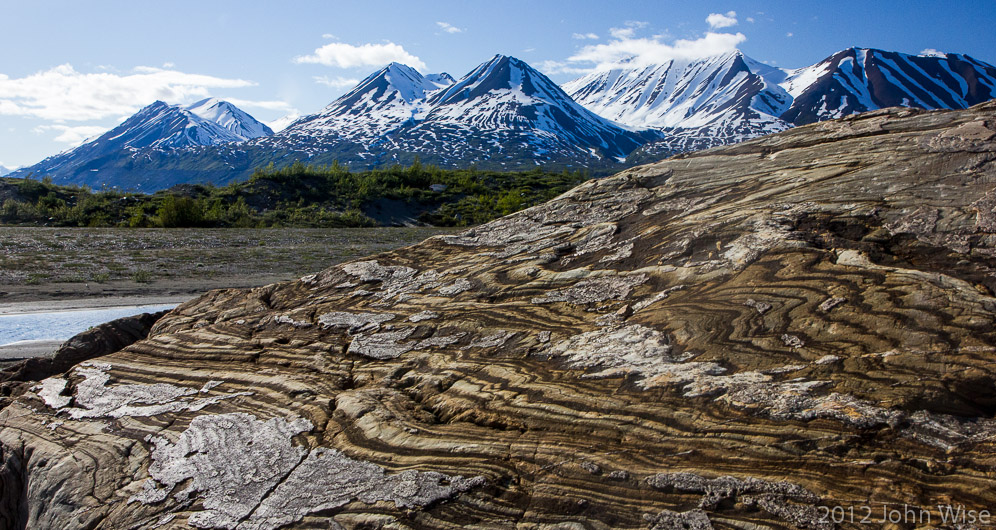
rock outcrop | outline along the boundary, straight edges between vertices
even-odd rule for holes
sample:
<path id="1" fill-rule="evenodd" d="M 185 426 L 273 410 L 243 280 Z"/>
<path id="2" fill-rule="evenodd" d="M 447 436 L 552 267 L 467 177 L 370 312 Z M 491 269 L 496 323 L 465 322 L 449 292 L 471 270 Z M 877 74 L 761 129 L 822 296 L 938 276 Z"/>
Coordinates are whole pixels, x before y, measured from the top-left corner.
<path id="1" fill-rule="evenodd" d="M 179 307 L 158 322 L 146 340 L 38 383 L 0 413 L 2 522 L 36 528 L 697 528 L 861 528 L 867 505 L 878 528 L 882 508 L 923 507 L 933 527 L 945 527 L 938 504 L 993 511 L 996 500 L 996 102 L 963 111 L 927 112 L 896 108 L 798 128 L 742 144 L 681 156 L 587 183 L 551 202 L 473 229 L 329 269 L 293 282 L 246 290 L 215 291 Z"/>
<path id="2" fill-rule="evenodd" d="M 163 311 L 121 318 L 96 326 L 73 337 L 61 345 L 51 357 L 42 357 L 26 359 L 0 370 L 0 410 L 13 399 L 25 392 L 31 383 L 62 373 L 79 363 L 116 352 L 146 337 L 157 320 L 168 312 Z"/>

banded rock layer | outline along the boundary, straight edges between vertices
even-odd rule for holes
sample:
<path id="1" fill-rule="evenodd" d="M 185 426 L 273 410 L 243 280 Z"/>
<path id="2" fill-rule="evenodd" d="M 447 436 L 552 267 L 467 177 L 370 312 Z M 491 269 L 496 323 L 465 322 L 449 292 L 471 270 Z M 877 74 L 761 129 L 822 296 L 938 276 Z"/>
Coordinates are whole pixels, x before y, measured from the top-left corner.
<path id="1" fill-rule="evenodd" d="M 996 363 L 996 102 L 961 111 L 887 110 L 806 126 L 740 144 L 682 156 L 587 183 L 546 204 L 467 231 L 329 269 L 293 282 L 253 289 L 211 292 L 161 318 L 146 340 L 42 382 L 0 412 L 2 522 L 33 528 L 833 528 L 868 528 L 857 521 L 834 524 L 820 507 L 915 505 L 932 511 L 933 526 L 941 526 L 937 504 L 961 504 L 976 510 L 996 507 Z"/>

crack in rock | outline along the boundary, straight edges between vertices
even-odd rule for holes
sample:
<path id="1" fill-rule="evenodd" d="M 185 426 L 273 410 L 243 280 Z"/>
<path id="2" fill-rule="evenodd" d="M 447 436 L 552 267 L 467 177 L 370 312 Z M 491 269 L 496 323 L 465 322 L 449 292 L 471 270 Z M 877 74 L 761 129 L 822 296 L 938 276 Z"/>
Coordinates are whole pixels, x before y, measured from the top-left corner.
<path id="1" fill-rule="evenodd" d="M 191 525 L 200 528 L 235 530 L 272 530 L 301 520 L 308 514 L 341 506 L 355 500 L 370 504 L 382 501 L 394 502 L 400 508 L 422 507 L 486 484 L 486 478 L 479 476 L 470 478 L 410 470 L 391 475 L 375 464 L 350 458 L 338 450 L 326 448 L 307 449 L 292 444 L 292 437 L 314 428 L 309 420 L 276 418 L 264 421 L 246 413 L 197 416 L 175 443 L 161 437 L 150 438 L 154 446 L 148 479 L 143 490 L 127 501 L 151 504 L 164 501 L 176 486 L 189 480 L 189 485 L 173 496 L 180 501 L 197 494 L 204 509 L 188 518 Z"/>

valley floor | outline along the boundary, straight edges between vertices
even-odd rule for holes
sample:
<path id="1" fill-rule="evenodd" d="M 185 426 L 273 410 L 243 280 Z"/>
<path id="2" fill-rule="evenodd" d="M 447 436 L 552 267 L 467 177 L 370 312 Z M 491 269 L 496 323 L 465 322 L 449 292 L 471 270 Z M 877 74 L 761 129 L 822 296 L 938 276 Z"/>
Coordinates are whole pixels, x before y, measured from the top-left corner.
<path id="1" fill-rule="evenodd" d="M 0 315 L 113 307 L 181 303 L 211 289 L 253 287 L 297 278 L 344 261 L 417 243 L 433 235 L 451 233 L 453 229 L 426 228 L 284 229 L 203 229 L 191 228 L 163 229 L 0 227 Z M 55 349 L 51 344 L 33 343 L 0 349 L 0 358 L 38 356 Z"/>
<path id="2" fill-rule="evenodd" d="M 318 271 L 340 262 L 417 243 L 433 235 L 451 233 L 455 230 L 423 227 L 330 229 L 210 229 L 188 228 L 165 229 L 10 227 L 0 227 L 0 314 L 11 311 L 13 304 L 31 303 L 35 310 L 45 309 L 37 304 L 51 301 L 51 307 L 61 309 L 72 299 L 74 308 L 180 301 L 214 288 L 257 286 L 295 278 Z"/>

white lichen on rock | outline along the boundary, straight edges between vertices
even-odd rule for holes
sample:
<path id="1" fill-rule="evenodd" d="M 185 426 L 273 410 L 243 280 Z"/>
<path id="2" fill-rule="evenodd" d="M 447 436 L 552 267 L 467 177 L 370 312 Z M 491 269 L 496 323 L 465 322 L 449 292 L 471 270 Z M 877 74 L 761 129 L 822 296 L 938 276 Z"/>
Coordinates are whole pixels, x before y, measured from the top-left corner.
<path id="1" fill-rule="evenodd" d="M 372 292 L 374 296 L 385 302 L 394 301 L 405 301 L 411 299 L 414 294 L 429 289 L 437 288 L 443 284 L 444 275 L 434 270 L 430 270 L 420 273 L 414 268 L 403 266 L 388 266 L 380 265 L 375 259 L 370 261 L 356 262 L 347 264 L 342 267 L 344 271 L 364 283 L 380 283 L 380 290 Z"/>
<path id="2" fill-rule="evenodd" d="M 700 509 L 695 509 L 683 512 L 678 512 L 665 509 L 658 514 L 652 516 L 648 514 L 645 519 L 648 523 L 651 530 L 671 530 L 675 529 L 690 530 L 714 530 L 706 513 Z"/>
<path id="3" fill-rule="evenodd" d="M 432 348 L 439 348 L 451 345 L 457 342 L 467 334 L 464 332 L 460 332 L 449 335 L 436 335 L 418 342 L 414 348 L 415 349 L 420 350 Z"/>
<path id="4" fill-rule="evenodd" d="M 68 381 L 60 377 L 51 377 L 43 380 L 31 389 L 44 401 L 46 405 L 54 409 L 59 409 L 68 405 L 71 401 L 73 397 L 62 395 L 68 385 Z"/>
<path id="5" fill-rule="evenodd" d="M 749 297 L 743 304 L 745 306 L 750 307 L 756 310 L 759 314 L 763 314 L 772 309 L 772 305 L 766 302 L 761 301 L 757 301 Z"/>
<path id="6" fill-rule="evenodd" d="M 308 328 L 312 326 L 311 322 L 295 320 L 295 319 L 287 315 L 278 315 L 274 318 L 274 322 L 281 324 L 287 324 L 292 326 L 296 328 L 303 329 Z"/>
<path id="7" fill-rule="evenodd" d="M 403 330 L 360 335 L 355 336 L 350 343 L 347 352 L 365 356 L 369 358 L 381 360 L 396 358 L 415 347 L 414 343 L 400 343 L 414 332 L 414 328 L 408 328 Z"/>
<path id="8" fill-rule="evenodd" d="M 141 492 L 130 498 L 129 502 L 155 503 L 164 501 L 180 483 L 188 485 L 173 496 L 181 502 L 193 495 L 198 496 L 204 509 L 189 516 L 189 524 L 201 528 L 249 530 L 272 530 L 300 520 L 308 514 L 337 507 L 356 500 L 368 503 L 387 501 L 403 508 L 423 506 L 487 483 L 483 477 L 466 478 L 434 472 L 405 471 L 395 475 L 387 475 L 384 469 L 374 464 L 353 459 L 334 449 L 318 448 L 311 451 L 292 444 L 292 437 L 314 428 L 309 420 L 276 418 L 264 421 L 245 413 L 197 416 L 175 442 L 159 437 L 150 439 L 154 446 L 148 479 Z"/>
<path id="9" fill-rule="evenodd" d="M 789 334 L 783 334 L 780 338 L 785 345 L 791 348 L 795 349 L 802 348 L 805 344 L 803 340 L 797 336 Z"/>
<path id="10" fill-rule="evenodd" d="M 418 313 L 411 315 L 408 319 L 408 321 L 417 323 L 426 320 L 434 319 L 439 317 L 438 313 L 429 310 L 425 310 Z"/>
<path id="11" fill-rule="evenodd" d="M 569 287 L 551 292 L 545 296 L 532 298 L 531 303 L 537 304 L 557 302 L 565 302 L 573 304 L 584 304 L 609 300 L 621 300 L 627 298 L 634 287 L 644 283 L 649 278 L 645 273 L 626 276 L 606 276 L 581 280 Z"/>
<path id="12" fill-rule="evenodd" d="M 573 336 L 546 349 L 545 353 L 564 359 L 570 368 L 598 370 L 585 376 L 591 378 L 613 377 L 632 374 L 640 378 L 639 385 L 645 388 L 692 381 L 704 374 L 719 374 L 725 370 L 715 363 L 684 362 L 685 358 L 672 355 L 672 349 L 666 337 L 659 331 L 637 324 L 621 327 L 611 326 Z"/>
<path id="13" fill-rule="evenodd" d="M 65 379 L 51 378 L 45 383 L 52 392 L 58 389 L 58 393 L 45 400 L 49 406 L 65 412 L 74 419 L 106 417 L 116 418 L 125 417 L 147 417 L 171 412 L 188 411 L 198 411 L 209 405 L 238 396 L 251 395 L 251 392 L 241 392 L 196 399 L 186 397 L 200 393 L 197 389 L 163 383 L 149 384 L 125 384 L 108 386 L 110 365 L 86 363 L 75 369 L 74 374 L 85 378 L 76 384 L 73 398 L 60 395 L 66 384 Z M 74 397 L 76 406 L 65 408 Z"/>
<path id="14" fill-rule="evenodd" d="M 460 278 L 451 284 L 443 287 L 438 290 L 439 293 L 445 296 L 452 296 L 466 291 L 471 289 L 472 285 L 470 281 L 464 278 Z"/>
<path id="15" fill-rule="evenodd" d="M 823 302 L 819 305 L 819 309 L 824 312 L 828 312 L 836 306 L 846 302 L 846 298 L 840 297 L 831 297 Z"/>
<path id="16" fill-rule="evenodd" d="M 495 348 L 501 346 L 517 333 L 505 330 L 500 330 L 493 334 L 482 337 L 475 338 L 470 344 L 460 349 L 467 350 L 473 348 Z"/>
<path id="17" fill-rule="evenodd" d="M 366 312 L 358 313 L 353 313 L 337 311 L 320 315 L 318 318 L 320 324 L 327 328 L 333 328 L 346 329 L 350 334 L 354 334 L 379 329 L 380 325 L 395 318 L 396 315 L 389 313 L 370 313 Z"/>

